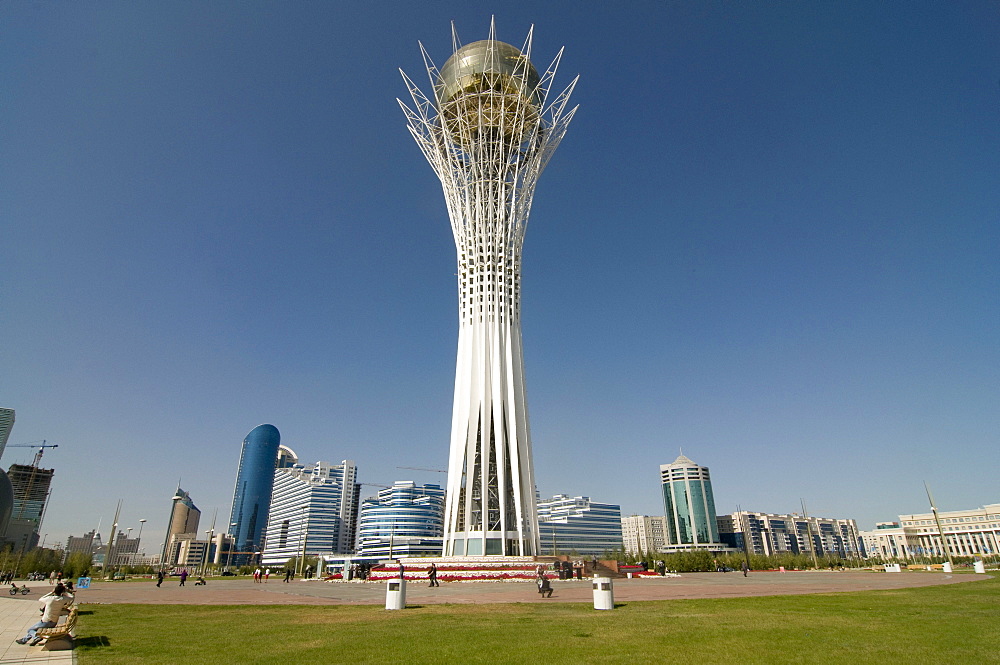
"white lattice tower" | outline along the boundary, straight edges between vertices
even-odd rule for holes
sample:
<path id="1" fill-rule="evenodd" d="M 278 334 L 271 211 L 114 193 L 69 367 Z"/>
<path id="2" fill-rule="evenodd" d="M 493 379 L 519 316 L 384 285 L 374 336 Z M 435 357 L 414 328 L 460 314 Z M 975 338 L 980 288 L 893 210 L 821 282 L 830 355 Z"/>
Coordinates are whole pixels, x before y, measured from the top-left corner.
<path id="1" fill-rule="evenodd" d="M 536 181 L 564 135 L 577 108 L 566 109 L 577 79 L 551 100 L 549 95 L 562 50 L 541 77 L 530 62 L 531 30 L 522 49 L 497 41 L 492 23 L 488 39 L 461 46 L 453 29 L 453 55 L 439 71 L 420 45 L 434 95 L 428 97 L 401 71 L 413 101 L 412 107 L 400 101 L 413 136 L 442 183 L 457 250 L 460 320 L 445 520 L 445 556 L 502 555 L 534 556 L 539 550 L 532 454 L 524 375 L 520 315 L 522 245 Z"/>

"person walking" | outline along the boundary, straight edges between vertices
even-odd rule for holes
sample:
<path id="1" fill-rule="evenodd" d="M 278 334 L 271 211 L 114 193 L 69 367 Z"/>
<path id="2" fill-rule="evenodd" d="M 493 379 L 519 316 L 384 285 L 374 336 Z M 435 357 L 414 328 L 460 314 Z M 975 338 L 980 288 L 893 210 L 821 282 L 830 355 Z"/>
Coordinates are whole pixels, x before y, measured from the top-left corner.
<path id="1" fill-rule="evenodd" d="M 290 568 L 286 568 L 285 573 L 284 582 L 287 583 L 289 582 L 292 576 L 292 571 Z"/>
<path id="2" fill-rule="evenodd" d="M 157 588 L 161 587 L 161 585 L 164 579 L 164 575 L 162 570 L 158 570 L 156 576 L 157 581 L 156 586 Z"/>
<path id="3" fill-rule="evenodd" d="M 182 569 L 181 573 L 180 574 L 180 581 L 179 586 L 181 587 L 185 586 L 185 582 L 188 576 L 188 573 L 186 569 Z"/>
<path id="4" fill-rule="evenodd" d="M 744 577 L 747 577 L 748 575 L 749 568 L 748 564 L 744 561 L 742 565 L 742 570 Z"/>
<path id="5" fill-rule="evenodd" d="M 437 580 L 437 571 L 436 564 L 432 562 L 428 572 L 429 584 L 430 587 L 438 587 L 440 586 Z"/>
<path id="6" fill-rule="evenodd" d="M 270 568 L 266 568 L 264 574 L 264 583 L 266 583 L 269 577 L 270 573 Z"/>

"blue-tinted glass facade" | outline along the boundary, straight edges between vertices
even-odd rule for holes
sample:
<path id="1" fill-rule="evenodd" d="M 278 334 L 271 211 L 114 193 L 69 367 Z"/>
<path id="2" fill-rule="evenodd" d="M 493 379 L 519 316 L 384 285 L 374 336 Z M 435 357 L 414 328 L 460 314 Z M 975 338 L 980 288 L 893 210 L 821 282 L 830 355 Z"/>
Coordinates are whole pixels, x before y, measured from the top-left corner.
<path id="1" fill-rule="evenodd" d="M 661 479 L 666 519 L 668 544 L 673 546 L 690 545 L 711 545 L 720 543 L 716 519 L 714 499 L 708 468 L 699 466 L 681 454 L 671 465 L 661 465 Z"/>
<path id="2" fill-rule="evenodd" d="M 557 495 L 548 500 L 537 500 L 541 552 L 557 554 L 576 554 L 590 556 L 605 556 L 609 553 L 624 549 L 620 505 L 593 502 L 587 497 L 570 497 L 566 495 Z"/>
<path id="3" fill-rule="evenodd" d="M 379 491 L 377 497 L 367 499 L 361 504 L 358 533 L 358 554 L 365 556 L 390 556 L 394 557 L 423 556 L 440 556 L 442 551 L 445 490 L 436 484 L 417 485 L 411 481 L 398 481 L 391 487 Z"/>
<path id="4" fill-rule="evenodd" d="M 268 424 L 263 424 L 256 427 L 248 434 L 243 443 L 230 521 L 237 552 L 244 553 L 240 560 L 246 560 L 248 556 L 262 549 L 264 531 L 267 523 L 274 477 L 274 473 L 280 442 L 280 434 L 275 426 Z"/>

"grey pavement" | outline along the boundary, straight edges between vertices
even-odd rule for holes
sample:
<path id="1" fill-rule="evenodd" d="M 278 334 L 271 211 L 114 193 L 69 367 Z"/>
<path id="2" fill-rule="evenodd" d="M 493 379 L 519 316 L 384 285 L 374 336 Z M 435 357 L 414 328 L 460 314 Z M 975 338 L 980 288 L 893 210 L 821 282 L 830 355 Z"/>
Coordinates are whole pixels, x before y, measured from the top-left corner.
<path id="1" fill-rule="evenodd" d="M 75 665 L 77 661 L 75 651 L 71 650 L 53 651 L 44 651 L 40 646 L 32 647 L 15 643 L 16 639 L 25 635 L 28 628 L 38 622 L 40 618 L 38 598 L 52 589 L 44 583 L 35 583 L 37 589 L 27 596 L 8 597 L 5 589 L 0 589 L 4 596 L 0 598 L 0 664 L 18 664 L 23 663 L 40 664 L 47 663 L 65 665 Z"/>
<path id="2" fill-rule="evenodd" d="M 620 579 L 614 581 L 615 602 L 827 593 L 906 588 L 988 579 L 989 575 L 918 572 L 890 573 L 865 571 L 837 572 L 818 571 L 814 572 L 752 572 L 746 579 L 739 573 L 687 573 L 675 578 Z M 199 604 L 226 605 L 240 604 L 261 605 L 292 604 L 320 605 L 343 604 L 384 604 L 386 595 L 385 582 L 325 582 L 317 580 L 296 580 L 284 584 L 280 579 L 258 584 L 247 578 L 209 579 L 207 586 L 181 586 L 173 578 L 157 588 L 153 580 L 133 580 L 126 582 L 95 581 L 89 589 L 77 590 L 78 603 Z M 407 585 L 407 603 L 411 605 L 451 603 L 460 604 L 571 602 L 593 602 L 592 580 L 568 581 L 551 580 L 554 591 L 552 599 L 541 599 L 532 581 L 480 582 L 443 582 L 439 588 L 429 588 L 425 580 L 410 580 Z"/>

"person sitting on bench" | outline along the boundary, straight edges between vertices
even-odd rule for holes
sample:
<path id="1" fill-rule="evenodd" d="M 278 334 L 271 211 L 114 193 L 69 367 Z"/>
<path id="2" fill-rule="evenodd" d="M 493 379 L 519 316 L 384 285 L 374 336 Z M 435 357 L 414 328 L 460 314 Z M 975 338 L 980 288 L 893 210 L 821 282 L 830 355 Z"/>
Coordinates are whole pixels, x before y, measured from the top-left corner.
<path id="1" fill-rule="evenodd" d="M 56 585 L 52 592 L 40 598 L 40 602 L 42 615 L 41 620 L 30 628 L 25 636 L 16 640 L 17 644 L 25 644 L 29 643 L 33 646 L 42 641 L 42 637 L 36 637 L 36 632 L 42 628 L 51 628 L 56 626 L 60 615 L 68 613 L 68 600 L 64 595 L 65 588 L 61 583 Z"/>

